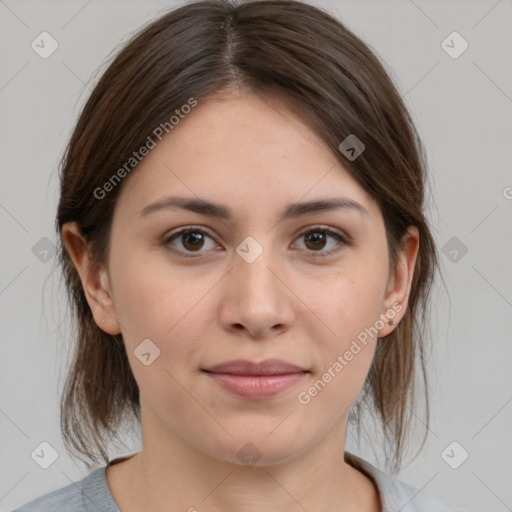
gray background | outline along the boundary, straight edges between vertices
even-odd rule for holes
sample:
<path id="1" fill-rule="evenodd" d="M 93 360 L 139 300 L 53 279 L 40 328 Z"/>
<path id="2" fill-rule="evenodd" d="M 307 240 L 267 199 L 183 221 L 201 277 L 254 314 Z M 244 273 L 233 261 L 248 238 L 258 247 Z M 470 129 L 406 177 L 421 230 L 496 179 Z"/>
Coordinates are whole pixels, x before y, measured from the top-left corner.
<path id="1" fill-rule="evenodd" d="M 499 512 L 512 510 L 512 384 L 511 370 L 512 292 L 512 175 L 511 171 L 512 79 L 512 0 L 452 1 L 401 0 L 397 1 L 325 1 L 314 2 L 332 12 L 375 50 L 393 76 L 410 109 L 428 151 L 431 174 L 430 218 L 441 255 L 446 289 L 438 279 L 432 303 L 432 339 L 435 349 L 430 363 L 433 418 L 427 444 L 420 455 L 401 470 L 398 478 L 473 512 L 481 510 Z M 1 159 L 0 218 L 3 248 L 0 253 L 0 304 L 2 349 L 0 383 L 0 512 L 86 476 L 86 469 L 68 457 L 61 441 L 58 404 L 71 330 L 65 319 L 65 300 L 51 252 L 43 253 L 55 243 L 54 218 L 58 194 L 57 164 L 79 112 L 105 59 L 133 32 L 174 4 L 169 1 L 0 1 L 0 54 Z M 48 31 L 60 46 L 48 59 L 42 59 L 30 46 L 42 31 Z M 440 43 L 455 30 L 469 43 L 469 48 L 456 59 L 447 54 Z M 44 440 L 58 452 L 58 459 L 47 469 L 42 469 L 30 455 Z M 364 442 L 359 449 L 349 437 L 347 447 L 373 463 L 376 455 Z M 463 448 L 470 457 L 455 470 L 448 465 L 445 449 L 456 440 L 455 451 L 448 450 L 452 464 L 460 462 Z M 127 449 L 111 452 L 111 458 L 139 450 L 136 436 Z"/>

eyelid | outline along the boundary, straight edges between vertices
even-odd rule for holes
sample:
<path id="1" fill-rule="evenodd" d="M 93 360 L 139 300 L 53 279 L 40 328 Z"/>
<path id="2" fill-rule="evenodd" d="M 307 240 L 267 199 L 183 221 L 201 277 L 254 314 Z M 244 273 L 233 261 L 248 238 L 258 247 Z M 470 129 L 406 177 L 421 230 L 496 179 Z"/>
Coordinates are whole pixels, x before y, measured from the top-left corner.
<path id="1" fill-rule="evenodd" d="M 344 239 L 347 243 L 351 242 L 351 237 L 345 232 L 331 226 L 322 224 L 311 224 L 311 225 L 301 229 L 295 237 L 300 236 L 306 233 L 317 230 L 335 234 Z"/>

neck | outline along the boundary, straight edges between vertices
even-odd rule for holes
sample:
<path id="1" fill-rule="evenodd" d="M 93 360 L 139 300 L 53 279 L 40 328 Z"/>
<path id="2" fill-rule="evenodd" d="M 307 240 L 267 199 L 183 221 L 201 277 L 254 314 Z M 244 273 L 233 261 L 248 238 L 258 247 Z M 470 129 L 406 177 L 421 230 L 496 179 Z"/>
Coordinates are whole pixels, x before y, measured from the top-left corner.
<path id="1" fill-rule="evenodd" d="M 271 464 L 248 466 L 218 459 L 184 442 L 180 439 L 165 437 L 156 432 L 145 431 L 143 449 L 125 462 L 123 483 L 118 486 L 118 494 L 113 496 L 122 510 L 144 510 L 148 512 L 165 510 L 171 503 L 173 510 L 221 512 L 231 511 L 244 512 L 267 510 L 274 512 L 290 512 L 300 510 L 322 510 L 328 512 L 376 512 L 380 510 L 378 493 L 369 479 L 343 459 L 345 434 L 333 430 L 321 444 L 292 459 Z"/>

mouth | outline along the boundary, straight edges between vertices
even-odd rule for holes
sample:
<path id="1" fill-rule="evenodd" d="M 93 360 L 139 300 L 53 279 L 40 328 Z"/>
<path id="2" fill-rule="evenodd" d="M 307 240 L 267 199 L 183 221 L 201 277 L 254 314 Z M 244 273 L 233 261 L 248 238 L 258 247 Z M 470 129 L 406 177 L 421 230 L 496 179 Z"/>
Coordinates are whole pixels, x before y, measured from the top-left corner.
<path id="1" fill-rule="evenodd" d="M 219 364 L 210 368 L 201 370 L 211 379 L 225 390 L 238 396 L 249 399 L 262 399 L 274 396 L 294 386 L 310 372 L 302 367 L 276 359 L 270 359 L 258 363 L 242 360 L 231 361 Z"/>

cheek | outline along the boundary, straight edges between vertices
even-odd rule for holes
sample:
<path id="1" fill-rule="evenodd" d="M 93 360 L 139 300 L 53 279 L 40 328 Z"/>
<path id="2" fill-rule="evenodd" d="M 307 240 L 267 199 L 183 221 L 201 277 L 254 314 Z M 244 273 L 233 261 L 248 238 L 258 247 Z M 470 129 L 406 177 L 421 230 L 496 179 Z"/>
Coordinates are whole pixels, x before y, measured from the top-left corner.
<path id="1" fill-rule="evenodd" d="M 117 265 L 113 264 L 116 287 L 116 311 L 121 322 L 129 333 L 150 337 L 149 333 L 160 338 L 179 321 L 193 305 L 199 298 L 200 290 L 194 290 L 193 281 L 188 281 L 180 274 L 173 270 L 170 264 L 164 264 L 164 259 L 160 255 L 153 257 L 149 254 L 134 254 L 120 261 Z"/>
<path id="2" fill-rule="evenodd" d="M 378 320 L 381 311 L 385 280 L 386 275 L 381 275 L 382 269 L 372 268 L 362 264 L 353 268 L 345 268 L 328 276 L 324 281 L 322 286 L 314 287 L 319 291 L 315 293 L 304 289 L 305 294 L 319 316 L 325 323 L 331 332 L 333 343 L 338 348 L 342 348 L 347 342 L 372 325 Z"/>
<path id="3" fill-rule="evenodd" d="M 318 384 L 322 397 L 316 402 L 325 403 L 333 401 L 351 403 L 355 399 L 363 384 L 372 362 L 377 341 L 378 331 L 383 325 L 375 326 L 380 317 L 386 275 L 383 262 L 373 266 L 361 256 L 356 264 L 348 264 L 325 278 L 320 286 L 302 288 L 303 292 L 310 302 L 312 309 L 323 322 L 317 322 L 316 333 L 312 333 L 321 363 L 318 369 L 322 382 Z M 310 290 L 319 290 L 315 294 Z"/>
<path id="4" fill-rule="evenodd" d="M 123 336 L 133 358 L 133 352 L 143 340 L 150 339 L 160 350 L 159 357 L 155 361 L 167 368 L 180 370 L 184 367 L 183 363 L 187 363 L 198 348 L 206 330 L 214 324 L 214 310 L 210 306 L 216 292 L 212 289 L 218 279 L 213 276 L 193 276 L 188 273 L 173 271 L 169 264 L 163 265 L 158 257 L 152 262 L 147 261 L 136 270 L 133 261 L 126 261 L 126 265 L 117 265 L 116 285 L 116 311 L 122 326 Z"/>

